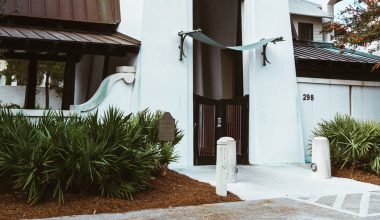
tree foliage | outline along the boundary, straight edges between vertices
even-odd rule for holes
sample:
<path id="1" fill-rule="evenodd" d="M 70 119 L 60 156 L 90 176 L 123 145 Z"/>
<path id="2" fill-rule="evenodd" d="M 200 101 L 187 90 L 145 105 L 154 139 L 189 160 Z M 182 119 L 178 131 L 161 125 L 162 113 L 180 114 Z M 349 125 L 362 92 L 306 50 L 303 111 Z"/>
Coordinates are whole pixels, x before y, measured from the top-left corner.
<path id="1" fill-rule="evenodd" d="M 38 75 L 42 75 L 46 74 L 47 78 L 49 78 L 49 88 L 51 89 L 55 89 L 57 93 L 61 95 L 62 93 L 63 86 L 64 70 L 65 65 L 63 62 L 45 61 L 40 61 L 38 65 Z"/>
<path id="2" fill-rule="evenodd" d="M 324 24 L 323 32 L 334 32 L 337 36 L 337 45 L 340 49 L 344 49 L 346 45 L 351 46 L 355 48 L 360 46 L 368 48 L 367 47 L 371 46 L 370 52 L 374 52 L 380 49 L 380 0 L 355 0 L 354 4 L 350 5 L 340 12 L 339 19 L 325 25 Z M 380 63 L 376 64 L 376 68 L 380 67 Z"/>
<path id="3" fill-rule="evenodd" d="M 17 81 L 19 85 L 26 85 L 27 79 L 28 66 L 28 62 L 25 60 L 9 59 L 11 60 L 7 60 L 6 68 L 0 72 L 0 74 L 4 75 L 6 78 L 6 84 L 8 85 L 13 81 Z M 39 77 L 40 79 L 43 77 Z"/>
<path id="4" fill-rule="evenodd" d="M 49 83 L 49 87 L 56 90 L 59 95 L 62 91 L 62 84 L 65 64 L 61 62 L 45 61 L 38 61 L 38 72 L 37 74 L 38 84 L 41 84 L 45 74 L 50 78 Z M 2 75 L 6 76 L 7 80 L 8 85 L 12 80 L 17 81 L 18 85 L 26 85 L 27 81 L 28 66 L 28 62 L 26 60 L 10 59 L 7 61 L 7 65 L 4 70 L 0 72 Z M 12 77 L 13 76 L 16 78 L 12 79 Z"/>

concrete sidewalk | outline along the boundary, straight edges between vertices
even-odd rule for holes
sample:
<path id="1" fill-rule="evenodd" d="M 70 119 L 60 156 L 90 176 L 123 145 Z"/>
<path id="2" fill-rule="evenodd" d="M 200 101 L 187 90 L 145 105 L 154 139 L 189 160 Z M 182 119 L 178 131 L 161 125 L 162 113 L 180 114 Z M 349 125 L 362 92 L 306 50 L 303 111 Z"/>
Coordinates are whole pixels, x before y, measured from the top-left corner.
<path id="1" fill-rule="evenodd" d="M 228 184 L 228 190 L 238 196 L 243 200 L 256 200 L 280 198 L 290 198 L 309 197 L 335 195 L 363 193 L 373 191 L 380 191 L 380 186 L 364 183 L 349 179 L 342 178 L 322 179 L 318 179 L 314 178 L 312 172 L 308 166 L 304 165 L 284 165 L 280 166 L 238 166 L 238 183 Z M 199 181 L 208 183 L 215 186 L 215 166 L 196 166 L 187 168 L 172 168 L 180 173 L 188 176 Z"/>
<path id="2" fill-rule="evenodd" d="M 380 219 L 380 186 L 342 178 L 335 178 L 324 180 L 314 178 L 309 168 L 301 165 L 285 165 L 281 166 L 239 166 L 238 183 L 228 184 L 228 189 L 245 201 L 236 203 L 229 203 L 162 209 L 147 210 L 122 214 L 107 214 L 54 218 L 54 220 L 80 220 L 89 219 L 93 220 L 114 219 L 199 219 L 346 219 Z M 171 168 L 178 172 L 197 180 L 215 185 L 215 166 L 200 166 L 202 167 L 178 168 Z"/>

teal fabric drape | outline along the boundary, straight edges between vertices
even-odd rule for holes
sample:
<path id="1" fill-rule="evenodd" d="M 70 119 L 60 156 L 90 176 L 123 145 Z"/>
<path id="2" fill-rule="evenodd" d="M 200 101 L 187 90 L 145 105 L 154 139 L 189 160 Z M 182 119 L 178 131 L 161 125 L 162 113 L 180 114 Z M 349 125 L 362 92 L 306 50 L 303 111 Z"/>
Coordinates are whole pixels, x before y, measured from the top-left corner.
<path id="1" fill-rule="evenodd" d="M 265 45 L 271 43 L 275 43 L 281 41 L 283 41 L 281 37 L 276 38 L 264 39 L 258 42 L 246 45 L 238 46 L 226 46 L 221 44 L 199 31 L 200 32 L 196 32 L 190 33 L 187 35 L 193 38 L 193 39 L 206 44 L 223 49 L 228 49 L 232 50 L 239 51 L 251 50 L 256 48 L 260 48 Z"/>

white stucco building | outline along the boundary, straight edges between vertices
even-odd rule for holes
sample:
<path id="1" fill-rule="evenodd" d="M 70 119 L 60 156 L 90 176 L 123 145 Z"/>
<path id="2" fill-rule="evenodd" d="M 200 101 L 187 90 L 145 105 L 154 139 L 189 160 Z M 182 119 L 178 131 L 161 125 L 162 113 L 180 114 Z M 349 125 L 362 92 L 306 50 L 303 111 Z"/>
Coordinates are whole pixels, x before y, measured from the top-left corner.
<path id="1" fill-rule="evenodd" d="M 177 148 L 180 155 L 179 165 L 189 166 L 215 163 L 216 140 L 223 136 L 230 136 L 236 139 L 238 144 L 237 155 L 240 163 L 259 164 L 304 163 L 310 132 L 318 121 L 329 118 L 337 112 L 341 112 L 380 120 L 380 106 L 359 110 L 361 105 L 372 105 L 364 94 L 368 92 L 374 97 L 377 92 L 378 80 L 369 74 L 369 69 L 378 57 L 348 51 L 343 55 L 329 44 L 321 43 L 331 41 L 331 36 L 321 34 L 322 23 L 333 19 L 333 5 L 339 1 L 325 0 L 320 5 L 303 0 L 243 0 L 239 1 L 221 0 L 110 0 L 113 9 L 112 13 L 99 13 L 100 18 L 89 18 L 75 11 L 65 17 L 58 13 L 65 27 L 76 28 L 71 22 L 88 22 L 80 25 L 94 25 L 83 30 L 49 33 L 58 38 L 57 42 L 72 43 L 78 54 L 66 48 L 64 58 L 71 68 L 67 68 L 63 102 L 64 109 L 72 105 L 71 109 L 81 113 L 105 109 L 110 105 L 120 107 L 126 114 L 148 108 L 170 112 L 186 135 Z M 179 60 L 181 39 L 178 33 L 200 29 L 209 37 L 226 46 L 247 45 L 266 39 L 282 37 L 284 41 L 268 44 L 265 52 L 262 46 L 241 52 L 222 49 L 202 43 L 187 36 L 183 44 L 183 59 Z M 122 69 L 115 74 L 117 66 L 133 66 Z M 101 11 L 108 5 L 93 6 Z M 60 54 L 56 54 L 57 59 L 62 59 Z M 75 59 L 69 59 L 71 53 Z M 36 33 L 41 30 L 31 29 Z M 268 61 L 264 60 L 263 51 Z M 352 101 L 357 96 L 359 101 Z M 111 14 L 113 19 L 106 17 Z M 6 33 L 6 28 L 0 26 Z M 351 71 L 344 72 L 345 68 Z"/>

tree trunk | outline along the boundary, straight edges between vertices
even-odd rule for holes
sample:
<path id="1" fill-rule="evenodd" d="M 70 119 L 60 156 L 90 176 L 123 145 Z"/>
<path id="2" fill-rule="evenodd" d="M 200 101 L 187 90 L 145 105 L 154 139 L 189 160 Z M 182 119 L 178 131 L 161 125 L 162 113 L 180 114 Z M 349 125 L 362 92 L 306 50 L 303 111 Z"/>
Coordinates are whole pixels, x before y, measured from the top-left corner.
<path id="1" fill-rule="evenodd" d="M 49 73 L 46 73 L 45 89 L 45 109 L 49 109 L 50 102 L 49 89 L 49 81 L 50 77 Z"/>
<path id="2" fill-rule="evenodd" d="M 11 85 L 12 81 L 12 75 L 6 75 L 5 78 L 6 76 L 6 81 L 5 85 Z"/>

